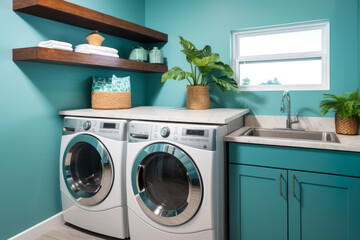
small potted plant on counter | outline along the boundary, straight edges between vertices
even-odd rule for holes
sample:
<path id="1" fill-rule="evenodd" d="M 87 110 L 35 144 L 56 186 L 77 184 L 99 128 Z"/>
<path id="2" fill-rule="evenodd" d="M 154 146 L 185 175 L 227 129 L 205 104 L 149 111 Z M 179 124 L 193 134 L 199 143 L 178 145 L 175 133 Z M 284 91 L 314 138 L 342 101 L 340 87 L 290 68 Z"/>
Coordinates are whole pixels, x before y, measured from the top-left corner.
<path id="1" fill-rule="evenodd" d="M 331 108 L 335 113 L 335 122 L 336 132 L 340 134 L 353 135 L 357 135 L 359 127 L 358 117 L 360 116 L 360 100 L 359 91 L 357 88 L 355 91 L 341 94 L 337 96 L 332 94 L 324 94 L 325 96 L 318 106 L 321 108 L 321 113 L 324 115 L 328 113 Z"/>
<path id="2" fill-rule="evenodd" d="M 190 64 L 191 72 L 187 72 L 176 66 L 172 68 L 167 72 L 162 75 L 161 81 L 164 82 L 169 79 L 178 80 L 186 80 L 190 83 L 187 87 L 187 109 L 207 109 L 210 107 L 209 88 L 209 83 L 214 83 L 224 92 L 228 90 L 238 92 L 238 86 L 236 82 L 232 77 L 234 72 L 229 65 L 225 64 L 219 60 L 219 54 L 215 53 L 212 53 L 210 46 L 206 45 L 202 50 L 198 50 L 192 43 L 179 36 L 181 45 L 183 48 L 182 52 L 186 55 L 186 61 Z M 222 75 L 219 77 L 212 72 L 213 68 L 219 70 Z"/>

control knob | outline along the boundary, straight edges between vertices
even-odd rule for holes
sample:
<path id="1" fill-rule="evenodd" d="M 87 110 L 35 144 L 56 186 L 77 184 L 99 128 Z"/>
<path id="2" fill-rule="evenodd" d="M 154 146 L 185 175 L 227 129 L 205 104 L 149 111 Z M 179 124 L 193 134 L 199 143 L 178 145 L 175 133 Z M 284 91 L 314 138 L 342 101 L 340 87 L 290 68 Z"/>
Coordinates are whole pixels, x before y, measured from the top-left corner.
<path id="1" fill-rule="evenodd" d="M 91 127 L 91 122 L 89 121 L 87 121 L 83 123 L 83 129 L 85 130 L 89 130 Z"/>
<path id="2" fill-rule="evenodd" d="M 170 129 L 167 127 L 163 127 L 162 129 L 161 127 L 160 134 L 163 138 L 167 138 L 170 134 Z"/>

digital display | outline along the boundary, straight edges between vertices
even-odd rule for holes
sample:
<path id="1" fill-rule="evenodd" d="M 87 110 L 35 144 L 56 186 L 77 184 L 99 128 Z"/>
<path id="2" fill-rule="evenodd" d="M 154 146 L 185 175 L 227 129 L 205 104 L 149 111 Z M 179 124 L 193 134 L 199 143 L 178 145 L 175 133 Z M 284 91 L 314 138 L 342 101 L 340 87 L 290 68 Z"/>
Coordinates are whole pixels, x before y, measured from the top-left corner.
<path id="1" fill-rule="evenodd" d="M 186 131 L 186 135 L 200 136 L 204 136 L 205 135 L 205 131 L 203 130 L 199 130 L 187 129 Z"/>
<path id="2" fill-rule="evenodd" d="M 108 129 L 115 129 L 116 127 L 116 123 L 103 123 L 103 128 Z"/>

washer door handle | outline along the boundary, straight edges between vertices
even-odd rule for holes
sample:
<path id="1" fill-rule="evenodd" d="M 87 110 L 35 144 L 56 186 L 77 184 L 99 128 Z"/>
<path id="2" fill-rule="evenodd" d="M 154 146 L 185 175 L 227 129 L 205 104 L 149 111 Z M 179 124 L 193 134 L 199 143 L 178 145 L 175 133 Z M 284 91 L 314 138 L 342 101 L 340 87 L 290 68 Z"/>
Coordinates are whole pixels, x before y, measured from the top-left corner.
<path id="1" fill-rule="evenodd" d="M 137 181 L 138 181 L 137 185 L 139 189 L 137 190 L 140 192 L 144 189 L 145 185 L 145 181 L 144 176 L 145 167 L 143 165 L 139 165 L 138 170 L 138 174 Z"/>

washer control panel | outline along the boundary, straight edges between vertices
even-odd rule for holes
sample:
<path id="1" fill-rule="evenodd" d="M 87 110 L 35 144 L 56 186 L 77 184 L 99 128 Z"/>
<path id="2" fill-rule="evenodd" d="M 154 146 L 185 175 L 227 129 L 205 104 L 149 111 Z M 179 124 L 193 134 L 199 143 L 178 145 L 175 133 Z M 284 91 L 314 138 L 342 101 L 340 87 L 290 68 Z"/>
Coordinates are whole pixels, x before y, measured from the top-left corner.
<path id="1" fill-rule="evenodd" d="M 89 130 L 91 127 L 91 121 L 85 121 L 83 124 L 83 129 L 85 130 Z"/>
<path id="2" fill-rule="evenodd" d="M 196 148 L 207 150 L 216 150 L 216 130 L 215 128 L 198 125 L 183 124 L 163 123 L 129 122 L 129 142 L 140 142 L 154 140 L 162 141 L 163 140 L 170 141 L 175 143 L 179 143 Z"/>
<path id="3" fill-rule="evenodd" d="M 117 140 L 126 140 L 126 135 L 127 121 L 123 120 L 107 119 L 85 118 L 65 117 L 63 123 L 63 135 L 73 134 L 81 132 L 85 133 L 87 132 L 95 134 L 101 136 Z"/>
<path id="4" fill-rule="evenodd" d="M 167 127 L 162 127 L 160 131 L 160 135 L 164 138 L 167 138 L 170 134 L 170 129 Z"/>

